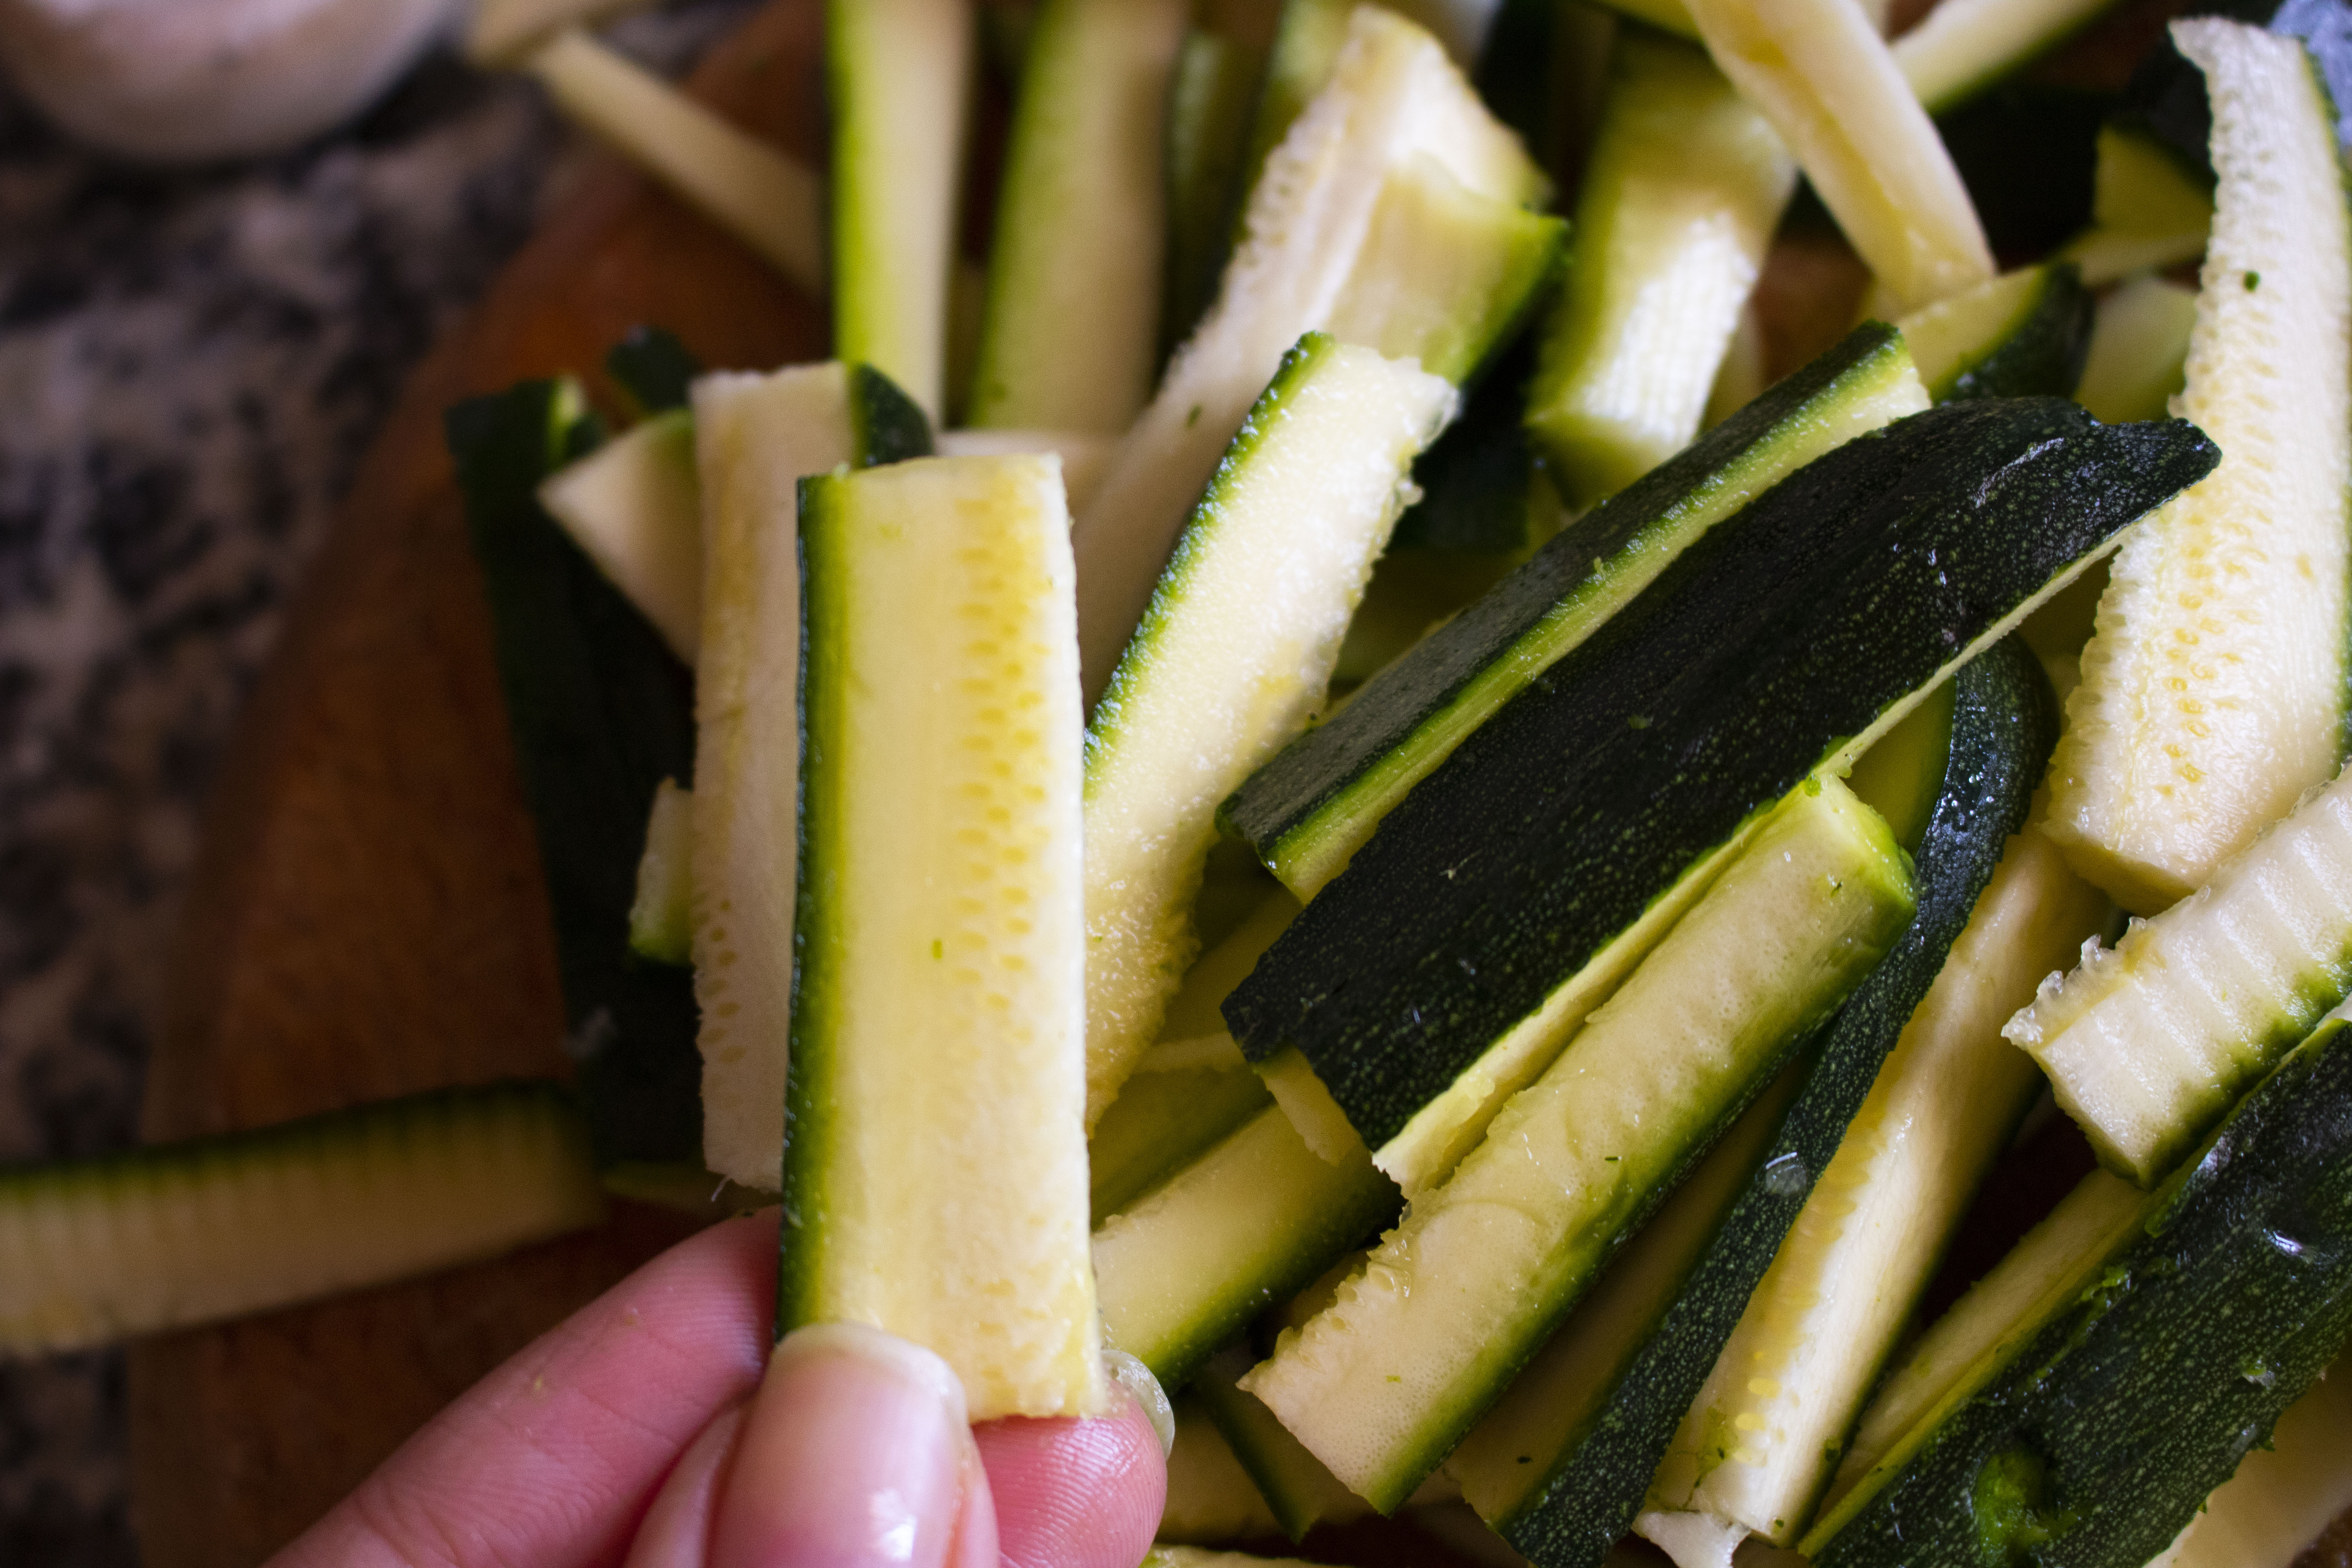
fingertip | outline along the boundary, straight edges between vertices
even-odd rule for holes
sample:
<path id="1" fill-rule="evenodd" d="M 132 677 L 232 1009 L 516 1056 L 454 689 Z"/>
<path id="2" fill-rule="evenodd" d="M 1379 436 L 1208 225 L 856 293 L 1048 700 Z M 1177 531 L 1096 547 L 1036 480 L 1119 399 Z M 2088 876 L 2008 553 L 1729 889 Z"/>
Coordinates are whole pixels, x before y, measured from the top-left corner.
<path id="1" fill-rule="evenodd" d="M 1148 1414 L 1122 1386 L 1118 1414 L 1095 1420 L 1006 1418 L 972 1428 L 993 1497 L 1000 1552 L 1007 1568 L 1132 1568 L 1149 1552 L 1165 1507 L 1166 1467 L 1162 1444 Z"/>

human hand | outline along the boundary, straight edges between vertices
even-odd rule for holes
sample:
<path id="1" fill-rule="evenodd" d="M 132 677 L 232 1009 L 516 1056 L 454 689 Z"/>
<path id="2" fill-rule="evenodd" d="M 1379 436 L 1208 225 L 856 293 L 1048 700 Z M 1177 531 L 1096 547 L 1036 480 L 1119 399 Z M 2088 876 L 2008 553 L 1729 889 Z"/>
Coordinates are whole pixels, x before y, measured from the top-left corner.
<path id="1" fill-rule="evenodd" d="M 647 1265 L 508 1362 L 428 1424 L 349 1497 L 275 1560 L 272 1568 L 1131 1568 L 1146 1553 L 1165 1499 L 1164 1453 L 1150 1421 L 1129 1395 L 1118 1415 L 1097 1421 L 1013 1419 L 966 1427 L 960 1385 L 931 1352 L 872 1331 L 827 1326 L 794 1333 L 770 1357 L 777 1223 L 773 1212 L 717 1226 Z"/>

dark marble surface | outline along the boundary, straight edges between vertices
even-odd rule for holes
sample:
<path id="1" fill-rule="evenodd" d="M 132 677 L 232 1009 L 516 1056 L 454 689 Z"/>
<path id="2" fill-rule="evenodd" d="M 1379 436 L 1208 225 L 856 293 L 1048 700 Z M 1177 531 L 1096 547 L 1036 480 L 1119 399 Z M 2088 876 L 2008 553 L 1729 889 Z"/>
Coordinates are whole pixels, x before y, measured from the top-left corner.
<path id="1" fill-rule="evenodd" d="M 343 488 L 408 369 L 520 243 L 572 148 L 525 83 L 470 74 L 446 55 L 430 58 L 357 126 L 273 162 L 164 175 L 110 166 L 60 142 L 0 86 L 0 1163 L 83 1155 L 134 1142 L 149 1016 L 210 779 L 229 730 Z M 0 1564 L 131 1564 L 137 1552 L 125 1491 L 121 1359 L 106 1353 L 0 1364 Z M 746 0 L 700 0 L 620 24 L 614 39 L 647 61 L 676 70 L 746 9 Z"/>

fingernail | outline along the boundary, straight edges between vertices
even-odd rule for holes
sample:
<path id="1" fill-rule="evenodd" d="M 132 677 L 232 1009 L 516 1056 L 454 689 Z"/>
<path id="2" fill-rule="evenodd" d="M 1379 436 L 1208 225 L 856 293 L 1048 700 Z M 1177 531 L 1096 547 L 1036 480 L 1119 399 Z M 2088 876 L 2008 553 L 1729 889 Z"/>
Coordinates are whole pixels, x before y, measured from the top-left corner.
<path id="1" fill-rule="evenodd" d="M 1175 1438 L 1175 1419 L 1171 1401 L 1158 1379 L 1139 1359 L 1128 1352 L 1107 1347 L 1104 1352 L 1106 1366 L 1111 1376 L 1134 1398 L 1159 1438 L 1164 1458 L 1172 1453 Z"/>
<path id="2" fill-rule="evenodd" d="M 970 1440 L 961 1381 L 937 1354 L 862 1324 L 824 1324 L 797 1329 L 777 1346 L 750 1411 L 717 1513 L 710 1555 L 711 1568 L 933 1568 L 944 1563 L 954 1534 Z"/>

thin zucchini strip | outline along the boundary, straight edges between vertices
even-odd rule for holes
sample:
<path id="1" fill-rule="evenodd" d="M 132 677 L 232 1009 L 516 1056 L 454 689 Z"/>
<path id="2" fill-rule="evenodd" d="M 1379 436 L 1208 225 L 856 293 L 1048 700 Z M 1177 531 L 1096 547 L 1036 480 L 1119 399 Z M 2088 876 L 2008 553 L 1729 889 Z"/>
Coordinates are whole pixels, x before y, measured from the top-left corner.
<path id="1" fill-rule="evenodd" d="M 678 409 L 649 418 L 551 476 L 539 489 L 540 502 L 660 633 L 677 658 L 690 667 L 698 658 L 700 639 L 701 544 L 693 420 L 690 413 Z"/>
<path id="2" fill-rule="evenodd" d="M 1224 796 L 1306 726 L 1323 700 L 1347 626 L 1408 496 L 1412 460 L 1453 415 L 1456 395 L 1444 378 L 1317 333 L 1294 347 L 1253 409 L 1192 514 L 1087 731 L 1086 825 L 1087 1121 L 1097 1121 L 1160 1026 L 1163 1010 L 1197 950 L 1191 913 Z"/>
<path id="3" fill-rule="evenodd" d="M 2111 952 L 2086 950 L 2084 963 L 2011 1019 L 2003 1033 L 2042 1065 L 2060 1104 L 2087 1132 L 2103 1164 L 2146 1188 L 2159 1181 L 2252 1081 L 2266 1072 L 2352 989 L 2352 771 L 2315 794 L 2220 869 L 2200 893 L 2135 926 Z"/>
<path id="4" fill-rule="evenodd" d="M 2196 167 L 2165 141 L 2133 127 L 2110 123 L 2101 126 L 2096 142 L 2092 228 L 2068 244 L 2061 255 L 2078 263 L 2086 284 L 2103 285 L 2137 271 L 2167 268 L 2196 259 L 2205 251 L 2215 214 L 2210 170 Z"/>
<path id="5" fill-rule="evenodd" d="M 1391 357 L 1419 356 L 1424 369 L 1457 381 L 1480 363 L 1553 266 L 1559 226 L 1521 209 L 1542 194 L 1545 180 L 1513 136 L 1486 111 L 1433 37 L 1393 14 L 1369 5 L 1355 12 L 1333 78 L 1285 139 L 1250 197 L 1244 237 L 1226 271 L 1217 301 L 1171 363 L 1159 390 L 1120 447 L 1074 536 L 1082 584 L 1081 641 L 1089 700 L 1106 686 L 1182 528 L 1227 447 L 1289 349 L 1306 331 L 1320 330 Z"/>
<path id="6" fill-rule="evenodd" d="M 1604 105 L 1571 228 L 1571 261 L 1544 331 L 1539 368 L 1528 399 L 1527 422 L 1563 500 L 1579 510 L 1617 491 L 1683 447 L 1697 434 L 1709 394 L 1794 183 L 1796 167 L 1775 132 L 1698 50 L 1674 39 L 1628 31 L 1612 51 Z"/>
<path id="7" fill-rule="evenodd" d="M 152 1147 L 100 1159 L 0 1172 L 0 1356 L 65 1351 L 272 1310 L 498 1257 L 524 1245 L 598 1224 L 604 1212 L 584 1122 L 574 1097 L 553 1084 L 519 1083 L 435 1091 L 248 1131 Z"/>
<path id="8" fill-rule="evenodd" d="M 1890 46 L 1894 60 L 1925 110 L 1937 115 L 1973 97 L 2018 67 L 2050 49 L 2114 5 L 2116 0 L 1945 0 Z"/>
<path id="9" fill-rule="evenodd" d="M 1055 459 L 1033 456 L 923 459 L 813 478 L 802 486 L 803 616 L 801 844 L 778 1322 L 861 1321 L 932 1348 L 957 1371 L 973 1417 L 1100 1415 L 1109 1404 L 1087 1244 L 1087 1178 L 1083 1131 L 1085 948 L 1079 859 L 1082 771 L 1068 517 Z"/>
<path id="10" fill-rule="evenodd" d="M 468 61 L 481 67 L 504 67 L 517 64 L 530 47 L 562 28 L 591 26 L 642 6 L 646 0 L 481 0 L 465 30 L 464 51 Z"/>
<path id="11" fill-rule="evenodd" d="M 972 426 L 1122 434 L 1149 395 L 1155 363 L 1167 213 L 1160 167 L 1162 128 L 1171 81 L 1189 11 L 1188 0 L 1045 0 L 1031 26 L 997 209 L 976 368 L 966 416 Z"/>
<path id="12" fill-rule="evenodd" d="M 2125 283 L 2099 301 L 2075 397 L 2095 416 L 2108 424 L 2161 416 L 2185 384 L 2185 363 L 2195 320 L 2195 292 L 2157 277 L 2140 277 Z"/>
<path id="13" fill-rule="evenodd" d="M 1964 186 L 1937 132 L 1881 38 L 1852 0 L 1790 0 L 1767 6 L 1742 0 L 1696 0 L 1691 13 L 1717 66 L 1773 124 L 1847 237 L 1887 291 L 1905 310 L 1917 309 L 1992 278 L 1994 268 L 1987 241 Z"/>
<path id="14" fill-rule="evenodd" d="M 1400 1505 L 1484 1413 L 1589 1287 L 1602 1263 L 1886 950 L 1913 913 L 1906 859 L 1876 816 L 1833 779 L 1794 793 L 1729 868 L 1538 1080 L 1504 1108 L 1486 1140 L 1442 1186 L 1422 1196 L 1331 1305 L 1294 1333 L 1244 1384 L 1345 1484 L 1385 1512 Z"/>
<path id="15" fill-rule="evenodd" d="M 691 963 L 692 924 L 692 795 L 667 778 L 656 786 L 647 823 L 645 847 L 638 865 L 635 899 L 629 911 L 629 949 L 638 956 L 676 967 Z"/>
<path id="16" fill-rule="evenodd" d="M 1169 90 L 1163 154 L 1168 229 L 1167 259 L 1160 327 L 1160 346 L 1163 354 L 1189 336 L 1211 301 L 1232 239 L 1238 184 L 1268 51 L 1216 31 L 1197 28 L 1188 32 L 1179 53 Z"/>
<path id="17" fill-rule="evenodd" d="M 1927 994 L 1916 1010 L 1720 1355 L 1654 1479 L 1638 1531 L 1670 1549 L 1681 1568 L 1729 1561 L 1731 1548 L 1750 1532 L 1785 1547 L 1794 1542 L 1829 1477 L 1836 1452 L 1970 1198 L 2042 1083 L 2034 1065 L 1999 1034 L 2008 1016 L 2107 921 L 2107 900 L 2075 877 L 2053 845 L 2031 828 L 2014 839 Z M 1719 1552 L 1674 1551 L 1675 1539 L 1712 1538 Z"/>
<path id="18" fill-rule="evenodd" d="M 774 265 L 796 287 L 815 298 L 824 296 L 826 272 L 822 184 L 814 173 L 769 144 L 740 131 L 662 79 L 583 33 L 567 29 L 530 58 L 526 68 L 546 87 L 560 111 L 609 143 L 709 218 Z"/>
<path id="19" fill-rule="evenodd" d="M 795 518 L 799 479 L 826 472 L 859 456 L 849 370 L 830 363 L 761 374 L 724 373 L 701 378 L 693 393 L 702 515 L 703 632 L 695 697 L 697 723 L 691 853 L 693 947 L 703 1074 L 704 1162 L 710 1170 L 748 1187 L 780 1188 L 797 856 L 794 834 L 800 747 L 794 700 L 802 638 Z"/>
<path id="20" fill-rule="evenodd" d="M 445 428 L 491 621 L 499 683 L 544 882 L 580 1088 L 599 1161 L 690 1161 L 701 1139 L 692 1045 L 697 1026 L 691 981 L 677 970 L 638 963 L 627 950 L 637 858 L 657 785 L 692 767 L 696 740 L 689 679 L 653 628 L 539 504 L 538 491 L 551 472 L 592 442 L 599 426 L 576 381 L 530 381 L 448 409 Z"/>
<path id="21" fill-rule="evenodd" d="M 835 358 L 876 367 L 907 393 L 935 425 L 941 421 L 945 395 L 948 304 L 976 34 L 971 0 L 826 0 L 826 94 L 832 117 L 831 225 L 830 244 Z"/>
<path id="22" fill-rule="evenodd" d="M 1360 1145 L 1344 1162 L 1329 1162 L 1310 1151 L 1279 1108 L 1271 1105 L 1139 1202 L 1104 1222 L 1093 1235 L 1093 1260 L 1105 1331 L 1110 1343 L 1141 1360 L 1167 1387 L 1180 1386 L 1215 1351 L 1234 1339 L 1258 1312 L 1301 1289 L 1397 1214 L 1399 1197 L 1395 1186 L 1373 1168 Z"/>
<path id="23" fill-rule="evenodd" d="M 2116 555 L 2053 772 L 2048 829 L 2087 877 L 2136 913 L 2152 914 L 2210 880 L 2220 866 L 2336 770 L 2345 750 L 2352 664 L 2352 229 L 2328 102 L 2299 40 L 2200 18 L 2174 28 L 2183 50 L 2206 68 L 2213 104 L 2218 204 L 2178 413 L 2197 422 L 2222 448 L 2221 467 L 2127 539 Z"/>
<path id="24" fill-rule="evenodd" d="M 2329 1020 L 2244 1098 L 2214 1136 L 2124 1227 L 2116 1246 L 2091 1258 L 2095 1272 L 2042 1317 L 2003 1324 L 2003 1337 L 2022 1342 L 1989 1376 L 1964 1378 L 1815 1529 L 1802 1550 L 1821 1568 L 1888 1568 L 1896 1563 L 2041 1560 L 2103 1568 L 2131 1568 L 2158 1556 L 2341 1350 L 2352 1327 L 2352 1035 L 2340 1016 Z"/>
<path id="25" fill-rule="evenodd" d="M 1167 1459 L 1167 1489 L 1154 1552 L 1183 1550 L 1178 1543 L 1211 1543 L 1265 1538 L 1279 1531 L 1280 1526 L 1223 1436 L 1188 1389 L 1173 1396 L 1176 1437 Z"/>
<path id="26" fill-rule="evenodd" d="M 1938 403 L 1991 396 L 2074 395 L 2084 365 L 2092 322 L 2093 302 L 2071 264 L 2053 263 L 2018 269 L 1906 316 L 1896 322 L 1931 396 Z"/>
<path id="27" fill-rule="evenodd" d="M 1296 741 L 1241 786 L 1219 811 L 1225 831 L 1250 843 L 1266 867 L 1300 900 L 1310 898 L 1346 868 L 1388 812 L 1512 697 L 1591 637 L 1705 532 L 1826 450 L 1928 405 L 1900 337 L 1881 325 L 1862 328 L 1573 528 L 1556 536 L 1496 589 L 1366 683 L 1345 709 Z"/>

